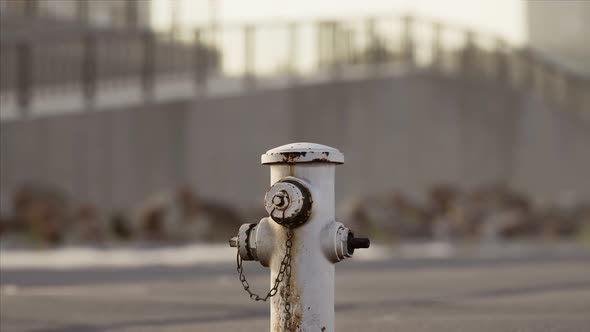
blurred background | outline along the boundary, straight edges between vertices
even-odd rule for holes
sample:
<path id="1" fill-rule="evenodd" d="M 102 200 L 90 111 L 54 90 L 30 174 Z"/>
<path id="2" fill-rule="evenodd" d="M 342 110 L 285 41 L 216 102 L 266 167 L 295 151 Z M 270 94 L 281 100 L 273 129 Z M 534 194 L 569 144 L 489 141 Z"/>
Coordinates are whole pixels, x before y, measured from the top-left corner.
<path id="1" fill-rule="evenodd" d="M 102 248 L 134 246 L 146 247 L 225 241 L 243 222 L 256 222 L 265 215 L 262 200 L 269 183 L 269 168 L 260 164 L 260 155 L 269 149 L 289 142 L 306 141 L 334 146 L 345 154 L 345 164 L 337 168 L 337 218 L 381 244 L 428 243 L 471 244 L 515 242 L 588 244 L 590 240 L 590 1 L 452 0 L 290 1 L 280 5 L 268 0 L 0 0 L 0 105 L 1 109 L 0 178 L 0 242 L 1 250 L 79 246 Z"/>
<path id="2" fill-rule="evenodd" d="M 0 329 L 4 332 L 203 331 L 268 331 L 268 303 L 249 301 L 235 272 L 236 251 L 226 243 L 242 223 L 255 223 L 267 215 L 262 200 L 270 184 L 269 168 L 260 164 L 260 156 L 269 149 L 292 142 L 314 142 L 339 148 L 346 161 L 336 169 L 336 217 L 359 236 L 371 238 L 371 249 L 355 251 L 354 258 L 337 264 L 335 294 L 337 331 L 474 331 L 489 332 L 586 331 L 590 325 L 590 33 L 590 1 L 582 0 L 297 0 L 0 0 Z M 247 279 L 257 292 L 268 291 L 269 271 L 254 261 L 245 265 Z"/>

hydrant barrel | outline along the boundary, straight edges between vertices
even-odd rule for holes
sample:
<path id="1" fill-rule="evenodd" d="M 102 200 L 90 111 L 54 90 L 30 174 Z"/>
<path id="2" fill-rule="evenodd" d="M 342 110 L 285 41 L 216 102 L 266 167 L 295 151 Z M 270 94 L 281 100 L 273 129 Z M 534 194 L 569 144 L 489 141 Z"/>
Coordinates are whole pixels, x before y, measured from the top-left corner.
<path id="1" fill-rule="evenodd" d="M 328 259 L 322 249 L 322 235 L 330 236 L 326 232 L 331 223 L 335 223 L 335 166 L 344 162 L 344 156 L 336 149 L 319 144 L 303 143 L 294 143 L 273 149 L 262 155 L 262 163 L 270 166 L 271 186 L 286 178 L 296 178 L 306 183 L 313 202 L 309 219 L 294 230 L 293 249 L 290 305 L 291 309 L 292 325 L 296 331 L 334 331 L 334 263 Z M 283 295 L 272 298 L 271 307 L 271 331 L 283 331 L 285 299 Z M 270 262 L 271 282 L 279 272 L 282 252 L 276 251 Z M 277 223 L 270 223 L 281 244 L 287 229 Z"/>
<path id="2" fill-rule="evenodd" d="M 240 227 L 238 236 L 230 238 L 230 246 L 238 247 L 238 271 L 245 290 L 256 300 L 271 300 L 271 331 L 334 331 L 334 291 L 335 287 L 334 264 L 353 255 L 355 249 L 369 248 L 369 239 L 355 237 L 351 231 L 335 220 L 335 167 L 345 161 L 340 150 L 323 145 L 310 143 L 292 143 L 267 151 L 261 158 L 262 164 L 270 166 L 270 187 L 265 196 L 265 207 L 270 216 L 255 224 L 245 224 Z M 264 266 L 269 266 L 271 273 L 270 290 L 266 296 L 253 294 L 244 278 L 241 261 L 257 260 Z"/>

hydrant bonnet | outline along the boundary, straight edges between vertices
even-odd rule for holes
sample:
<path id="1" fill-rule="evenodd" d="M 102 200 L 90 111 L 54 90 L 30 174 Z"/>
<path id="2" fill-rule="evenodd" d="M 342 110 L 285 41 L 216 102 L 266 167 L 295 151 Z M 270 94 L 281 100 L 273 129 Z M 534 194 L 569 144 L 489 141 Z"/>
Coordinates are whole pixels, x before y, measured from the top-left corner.
<path id="1" fill-rule="evenodd" d="M 329 163 L 340 164 L 344 163 L 344 158 L 342 153 L 338 149 L 324 145 L 312 143 L 291 143 L 269 150 L 261 156 L 261 162 L 266 165 L 271 164 L 285 164 L 308 163 Z"/>

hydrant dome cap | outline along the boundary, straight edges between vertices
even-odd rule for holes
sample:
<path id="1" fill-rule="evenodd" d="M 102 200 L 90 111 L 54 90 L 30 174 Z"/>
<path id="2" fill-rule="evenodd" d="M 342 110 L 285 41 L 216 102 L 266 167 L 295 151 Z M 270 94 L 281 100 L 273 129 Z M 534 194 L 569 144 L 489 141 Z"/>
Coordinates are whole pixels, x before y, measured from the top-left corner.
<path id="1" fill-rule="evenodd" d="M 289 164 L 313 162 L 317 162 L 341 164 L 345 161 L 342 153 L 338 149 L 324 145 L 313 143 L 291 143 L 269 150 L 261 156 L 261 160 L 262 164 L 276 164 L 280 163 Z"/>

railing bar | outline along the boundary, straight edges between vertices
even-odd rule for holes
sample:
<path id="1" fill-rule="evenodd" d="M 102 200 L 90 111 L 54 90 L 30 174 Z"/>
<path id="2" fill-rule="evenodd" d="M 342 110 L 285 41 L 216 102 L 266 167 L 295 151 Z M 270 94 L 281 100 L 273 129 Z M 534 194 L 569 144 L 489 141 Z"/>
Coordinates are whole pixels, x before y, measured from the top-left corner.
<path id="1" fill-rule="evenodd" d="M 17 98 L 21 116 L 25 118 L 29 116 L 32 100 L 32 72 L 34 68 L 32 56 L 32 45 L 29 43 L 22 43 L 17 46 Z"/>
<path id="2" fill-rule="evenodd" d="M 143 59 L 141 74 L 142 88 L 143 93 L 144 101 L 149 103 L 154 100 L 155 80 L 155 62 L 156 58 L 155 35 L 151 32 L 145 32 L 142 39 Z"/>
<path id="3" fill-rule="evenodd" d="M 83 51 L 82 74 L 83 98 L 87 109 L 92 109 L 95 103 L 97 88 L 97 76 L 98 72 L 97 63 L 97 55 L 98 49 L 96 36 L 91 32 L 87 32 L 83 40 Z"/>

